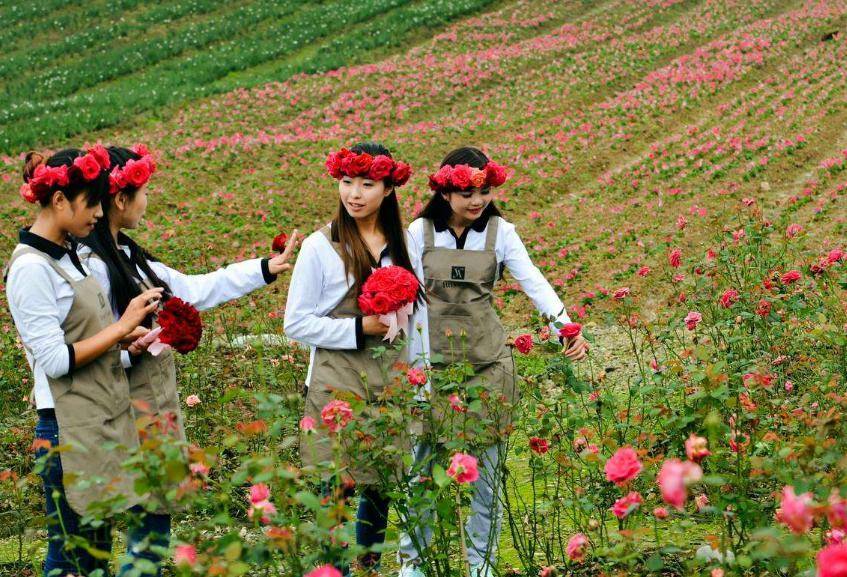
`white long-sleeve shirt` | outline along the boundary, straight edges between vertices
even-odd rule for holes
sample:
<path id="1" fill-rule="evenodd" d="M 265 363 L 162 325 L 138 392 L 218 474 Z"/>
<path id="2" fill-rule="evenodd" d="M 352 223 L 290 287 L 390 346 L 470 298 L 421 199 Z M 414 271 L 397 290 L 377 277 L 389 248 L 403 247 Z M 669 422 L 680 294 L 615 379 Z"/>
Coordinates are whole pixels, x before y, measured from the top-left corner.
<path id="1" fill-rule="evenodd" d="M 531 300 L 538 311 L 554 319 L 550 326 L 553 335 L 558 333 L 554 323 L 569 323 L 570 319 L 560 298 L 541 272 L 533 263 L 514 225 L 501 218 L 498 228 L 495 244 L 495 252 L 498 266 L 504 266 L 518 282 L 525 293 Z M 483 216 L 465 230 L 461 237 L 457 238 L 451 229 L 444 222 L 435 224 L 434 246 L 453 249 L 462 248 L 466 250 L 484 250 L 487 231 L 488 218 Z M 424 226 L 430 226 L 424 219 L 418 219 L 410 224 L 409 231 L 417 246 L 424 248 Z"/>
<path id="2" fill-rule="evenodd" d="M 231 300 L 239 298 L 272 282 L 276 277 L 270 274 L 263 262 L 267 259 L 256 258 L 232 264 L 209 273 L 193 275 L 185 274 L 157 261 L 149 261 L 150 268 L 163 281 L 167 284 L 173 295 L 193 305 L 199 310 L 205 310 Z M 111 287 L 106 263 L 99 258 L 89 258 L 93 252 L 88 246 L 80 245 L 78 251 L 81 258 L 88 266 L 92 274 L 99 282 L 112 303 L 113 313 L 116 319 L 121 318 L 112 299 Z M 127 351 L 122 351 L 122 363 L 126 369 L 132 365 Z M 118 246 L 129 257 L 131 249 L 126 245 Z M 146 274 L 136 266 L 138 274 L 142 279 L 147 280 Z"/>
<path id="3" fill-rule="evenodd" d="M 47 377 L 58 378 L 66 375 L 74 369 L 75 362 L 72 345 L 66 343 L 62 325 L 68 315 L 74 300 L 74 291 L 70 284 L 56 272 L 44 257 L 34 254 L 26 254 L 18 258 L 8 270 L 6 282 L 6 295 L 12 317 L 25 350 L 26 357 L 33 374 L 33 391 L 37 409 L 55 408 Z M 13 253 L 25 246 L 31 246 L 47 254 L 74 280 L 81 280 L 90 273 L 77 257 L 74 245 L 61 246 L 23 229 L 20 233 L 20 242 Z"/>
<path id="4" fill-rule="evenodd" d="M 291 278 L 285 311 L 284 330 L 289 338 L 310 345 L 310 360 L 306 383 L 310 383 L 316 348 L 335 350 L 354 350 L 358 349 L 355 318 L 334 319 L 328 315 L 343 299 L 354 282 L 353 277 L 345 274 L 343 262 L 333 246 L 321 231 L 317 231 L 303 241 Z M 429 342 L 426 308 L 420 303 L 411 319 L 404 337 L 408 336 L 408 362 L 413 365 L 420 365 L 423 358 L 427 358 Z M 407 248 L 412 265 L 419 279 L 423 278 L 419 245 L 407 234 Z M 380 266 L 392 265 L 390 256 L 385 250 L 380 258 Z"/>

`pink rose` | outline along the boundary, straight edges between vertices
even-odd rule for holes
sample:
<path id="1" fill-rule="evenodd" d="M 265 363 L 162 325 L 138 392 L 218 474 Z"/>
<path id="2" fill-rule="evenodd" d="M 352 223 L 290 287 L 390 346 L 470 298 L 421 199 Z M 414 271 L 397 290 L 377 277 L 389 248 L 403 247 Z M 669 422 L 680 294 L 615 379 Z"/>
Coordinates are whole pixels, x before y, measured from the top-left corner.
<path id="1" fill-rule="evenodd" d="M 341 571 L 332 566 L 327 564 L 318 567 L 311 571 L 305 574 L 304 577 L 342 577 Z"/>
<path id="2" fill-rule="evenodd" d="M 654 508 L 653 513 L 656 518 L 661 520 L 666 519 L 669 515 L 668 510 L 664 507 L 658 507 Z"/>
<path id="3" fill-rule="evenodd" d="M 421 386 L 427 383 L 427 377 L 425 371 L 419 368 L 412 368 L 407 371 L 407 380 L 411 385 L 416 386 Z"/>
<path id="4" fill-rule="evenodd" d="M 586 548 L 589 543 L 587 536 L 582 533 L 577 533 L 569 539 L 566 550 L 568 557 L 571 561 L 577 562 L 581 562 L 584 560 L 586 552 Z"/>
<path id="5" fill-rule="evenodd" d="M 345 427 L 353 419 L 353 412 L 351 406 L 346 401 L 335 399 L 328 402 L 321 410 L 321 417 L 324 424 L 328 427 L 331 432 L 336 433 Z"/>
<path id="6" fill-rule="evenodd" d="M 841 543 L 845 542 L 845 538 L 847 538 L 847 532 L 841 529 L 835 528 L 830 530 L 825 533 L 825 540 L 827 544 L 832 545 Z"/>
<path id="7" fill-rule="evenodd" d="M 688 330 L 692 330 L 693 331 L 702 320 L 702 314 L 698 312 L 694 311 L 690 311 L 685 318 L 684 321 Z"/>
<path id="8" fill-rule="evenodd" d="M 430 177 L 430 186 L 433 190 L 437 190 L 440 188 L 445 188 L 450 182 L 452 171 L 452 166 L 446 165 L 440 168 L 435 174 Z"/>
<path id="9" fill-rule="evenodd" d="M 623 287 L 616 290 L 613 294 L 613 298 L 617 300 L 622 300 L 627 297 L 630 293 L 630 287 Z"/>
<path id="10" fill-rule="evenodd" d="M 451 179 L 452 188 L 463 190 L 469 188 L 471 184 L 472 171 L 470 166 L 466 164 L 461 164 L 453 167 Z"/>
<path id="11" fill-rule="evenodd" d="M 373 159 L 368 176 L 372 180 L 383 180 L 391 175 L 394 165 L 394 161 L 386 155 L 378 155 Z"/>
<path id="12" fill-rule="evenodd" d="M 722 295 L 719 300 L 720 304 L 723 308 L 730 308 L 733 304 L 737 302 L 739 298 L 739 293 L 734 289 L 727 289 Z"/>
<path id="13" fill-rule="evenodd" d="M 812 497 L 811 493 L 807 492 L 800 495 L 796 495 L 792 486 L 785 486 L 782 491 L 780 506 L 777 510 L 775 516 L 776 520 L 784 524 L 793 532 L 797 534 L 807 533 L 812 527 L 814 523 L 814 513 L 812 503 Z"/>
<path id="14" fill-rule="evenodd" d="M 829 545 L 819 551 L 816 557 L 817 573 L 817 577 L 847 577 L 847 542 L 834 545 Z"/>
<path id="15" fill-rule="evenodd" d="M 697 510 L 702 512 L 709 504 L 709 500 L 707 494 L 701 494 L 696 496 L 694 500 Z"/>
<path id="16" fill-rule="evenodd" d="M 261 501 L 253 504 L 248 510 L 248 517 L 252 520 L 254 520 L 258 517 L 262 524 L 270 524 L 272 516 L 276 515 L 277 511 L 274 504 L 269 501 Z"/>
<path id="17" fill-rule="evenodd" d="M 710 455 L 711 453 L 707 448 L 707 438 L 697 436 L 692 432 L 689 437 L 685 442 L 685 449 L 689 460 L 699 464 L 702 460 L 704 458 Z"/>
<path id="18" fill-rule="evenodd" d="M 781 282 L 786 285 L 792 284 L 801 278 L 801 273 L 796 270 L 792 270 L 787 272 L 781 276 Z"/>
<path id="19" fill-rule="evenodd" d="M 199 396 L 195 394 L 192 394 L 187 397 L 185 401 L 187 406 L 189 407 L 193 407 L 201 403 L 201 400 Z"/>
<path id="20" fill-rule="evenodd" d="M 478 466 L 478 462 L 475 457 L 461 453 L 455 453 L 452 457 L 450 465 L 446 472 L 446 474 L 461 484 L 471 483 L 476 481 L 479 477 Z"/>
<path id="21" fill-rule="evenodd" d="M 826 513 L 829 522 L 832 527 L 843 529 L 847 529 L 847 499 L 841 497 L 837 489 L 833 489 L 828 500 L 828 505 Z"/>
<path id="22" fill-rule="evenodd" d="M 316 423 L 314 419 L 310 416 L 304 416 L 299 423 L 299 427 L 301 431 L 308 432 L 313 432 L 316 427 Z"/>
<path id="23" fill-rule="evenodd" d="M 522 354 L 526 354 L 530 352 L 534 346 L 533 344 L 532 335 L 528 334 L 524 334 L 517 337 L 514 342 L 515 346 Z"/>
<path id="24" fill-rule="evenodd" d="M 26 202 L 30 203 L 34 203 L 38 201 L 38 197 L 35 193 L 29 183 L 23 183 L 19 191 L 20 195 Z"/>
<path id="25" fill-rule="evenodd" d="M 638 492 L 632 491 L 625 496 L 618 499 L 610 509 L 618 519 L 622 519 L 626 517 L 631 513 L 638 509 L 643 501 L 642 497 Z"/>
<path id="26" fill-rule="evenodd" d="M 614 483 L 619 486 L 623 486 L 630 481 L 639 475 L 643 467 L 641 463 L 638 459 L 636 451 L 630 447 L 623 447 L 618 449 L 612 457 L 607 460 L 604 469 L 607 480 Z"/>
<path id="27" fill-rule="evenodd" d="M 680 510 L 684 507 L 687 496 L 687 485 L 699 481 L 702 477 L 702 470 L 699 465 L 690 461 L 683 462 L 674 458 L 666 460 L 663 464 L 657 477 L 657 481 L 664 501 Z"/>
<path id="28" fill-rule="evenodd" d="M 674 268 L 677 268 L 681 266 L 681 250 L 677 248 L 671 251 L 668 258 L 670 266 Z"/>
<path id="29" fill-rule="evenodd" d="M 260 483 L 250 486 L 250 494 L 249 498 L 251 503 L 254 504 L 264 501 L 268 500 L 270 497 L 270 490 L 268 486 L 264 483 Z"/>
<path id="30" fill-rule="evenodd" d="M 198 558 L 196 548 L 192 545 L 177 545 L 175 548 L 173 560 L 175 565 L 179 566 L 181 565 L 185 565 L 192 567 L 196 564 Z"/>
<path id="31" fill-rule="evenodd" d="M 73 164 L 79 170 L 86 181 L 91 181 L 96 179 L 99 175 L 101 171 L 101 167 L 95 156 L 90 153 L 83 155 L 74 159 Z"/>
<path id="32" fill-rule="evenodd" d="M 462 401 L 456 393 L 450 394 L 449 400 L 452 410 L 456 412 L 463 413 L 467 411 L 467 409 Z"/>

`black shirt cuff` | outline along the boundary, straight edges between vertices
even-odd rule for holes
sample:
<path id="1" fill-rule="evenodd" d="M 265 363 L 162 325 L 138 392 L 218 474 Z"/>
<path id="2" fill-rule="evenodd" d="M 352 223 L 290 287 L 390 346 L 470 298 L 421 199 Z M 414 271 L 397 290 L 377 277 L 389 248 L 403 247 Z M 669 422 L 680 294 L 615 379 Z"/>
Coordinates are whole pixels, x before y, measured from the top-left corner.
<path id="1" fill-rule="evenodd" d="M 132 353 L 128 353 L 129 358 L 130 360 L 131 366 L 135 366 L 141 362 L 141 359 L 142 355 L 133 355 Z"/>
<path id="2" fill-rule="evenodd" d="M 356 341 L 357 350 L 364 350 L 365 346 L 365 336 L 363 330 L 363 317 L 358 315 L 355 319 L 355 323 Z"/>
<path id="3" fill-rule="evenodd" d="M 270 273 L 269 266 L 269 258 L 265 258 L 261 260 L 261 266 L 262 274 L 266 284 L 270 284 L 276 280 L 278 275 Z"/>
<path id="4" fill-rule="evenodd" d="M 68 375 L 72 374 L 76 366 L 75 351 L 72 343 L 67 345 L 69 357 L 68 371 L 67 373 Z"/>

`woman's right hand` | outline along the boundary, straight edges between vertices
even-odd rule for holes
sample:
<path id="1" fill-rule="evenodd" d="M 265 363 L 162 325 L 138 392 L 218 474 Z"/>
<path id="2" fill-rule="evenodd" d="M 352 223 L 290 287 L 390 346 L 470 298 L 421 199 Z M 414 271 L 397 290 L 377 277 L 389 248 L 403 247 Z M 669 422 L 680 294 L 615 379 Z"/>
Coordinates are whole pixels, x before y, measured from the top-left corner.
<path id="1" fill-rule="evenodd" d="M 388 326 L 382 323 L 377 315 L 372 315 L 363 317 L 362 322 L 362 328 L 365 335 L 376 336 L 384 336 L 387 332 L 389 328 Z"/>
<path id="2" fill-rule="evenodd" d="M 158 287 L 145 291 L 131 300 L 123 314 L 118 321 L 123 330 L 125 335 L 130 335 L 144 320 L 147 316 L 157 308 L 161 300 L 163 288 Z"/>

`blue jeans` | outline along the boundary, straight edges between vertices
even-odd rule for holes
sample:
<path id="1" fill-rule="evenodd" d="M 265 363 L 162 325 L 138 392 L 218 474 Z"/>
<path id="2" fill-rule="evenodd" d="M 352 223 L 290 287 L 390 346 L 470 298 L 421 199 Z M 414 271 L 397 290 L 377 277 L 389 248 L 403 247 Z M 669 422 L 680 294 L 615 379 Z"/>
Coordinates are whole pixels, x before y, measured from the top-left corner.
<path id="1" fill-rule="evenodd" d="M 355 530 L 357 545 L 369 548 L 373 546 L 384 542 L 390 504 L 390 498 L 382 495 L 376 488 L 366 487 L 361 492 L 357 513 Z M 381 553 L 370 551 L 360 557 L 359 561 L 362 566 L 367 568 L 378 569 L 380 563 Z M 332 482 L 322 482 L 321 487 L 321 492 L 325 497 L 333 493 L 334 489 Z M 333 563 L 335 567 L 345 575 L 349 575 L 349 567 Z M 346 500 L 349 499 L 352 495 L 352 491 L 341 496 Z"/>
<path id="2" fill-rule="evenodd" d="M 95 558 L 82 545 L 110 554 L 112 547 L 111 523 L 107 521 L 98 528 L 82 523 L 79 515 L 69 506 L 64 493 L 63 476 L 60 454 L 53 454 L 46 460 L 44 468 L 40 474 L 45 492 L 48 539 L 48 549 L 44 564 L 44 576 L 48 577 L 52 573 L 63 576 L 69 573 L 83 577 L 99 569 L 106 575 L 110 574 L 109 560 Z M 141 507 L 134 507 L 131 511 L 127 541 L 129 562 L 121 568 L 120 577 L 150 576 L 161 577 L 161 556 L 149 549 L 149 545 L 168 546 L 170 531 L 170 516 L 145 513 Z M 35 437 L 49 442 L 51 447 L 59 444 L 59 427 L 55 417 L 41 415 L 35 430 Z M 130 572 L 137 559 L 146 559 L 157 566 L 156 572 Z M 35 458 L 40 458 L 47 454 L 47 449 L 38 449 Z"/>

